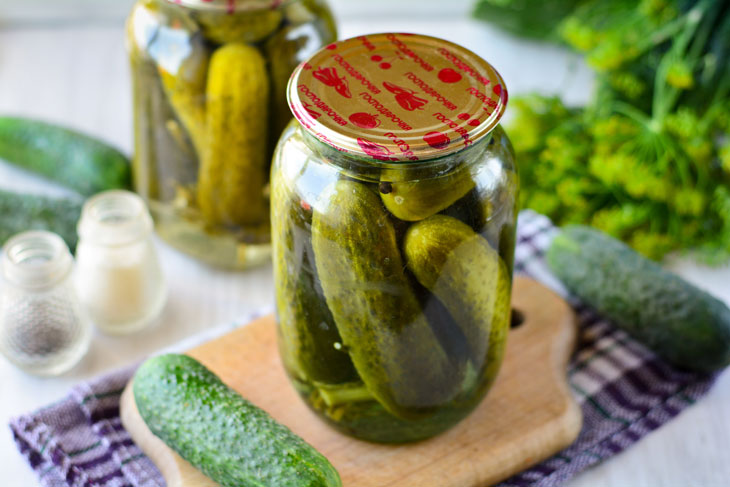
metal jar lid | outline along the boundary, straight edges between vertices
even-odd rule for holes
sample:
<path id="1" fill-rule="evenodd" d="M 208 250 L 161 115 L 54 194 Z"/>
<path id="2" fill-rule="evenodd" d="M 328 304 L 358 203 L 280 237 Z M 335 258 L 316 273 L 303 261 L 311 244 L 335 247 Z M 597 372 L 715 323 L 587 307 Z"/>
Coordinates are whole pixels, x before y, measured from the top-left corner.
<path id="1" fill-rule="evenodd" d="M 246 11 L 270 9 L 274 9 L 279 7 L 288 2 L 290 0 L 167 0 L 168 2 L 178 4 L 192 9 L 201 10 L 211 10 L 226 11 L 230 13 L 241 11 Z"/>
<path id="2" fill-rule="evenodd" d="M 382 161 L 416 161 L 446 156 L 470 146 L 486 136 L 497 126 L 505 110 L 508 96 L 503 79 L 494 67 L 469 50 L 448 41 L 421 35 L 386 33 L 353 38 L 329 45 L 297 68 L 290 81 L 288 93 L 290 107 L 295 117 L 310 133 L 337 150 Z"/>

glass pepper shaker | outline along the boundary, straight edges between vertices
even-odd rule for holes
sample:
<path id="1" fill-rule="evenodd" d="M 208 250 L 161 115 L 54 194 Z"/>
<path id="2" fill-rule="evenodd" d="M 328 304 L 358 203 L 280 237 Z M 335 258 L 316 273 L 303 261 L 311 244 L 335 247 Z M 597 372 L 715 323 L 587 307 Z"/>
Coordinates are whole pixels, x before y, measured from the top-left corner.
<path id="1" fill-rule="evenodd" d="M 77 263 L 76 284 L 81 303 L 89 314 L 92 322 L 103 331 L 110 334 L 123 335 L 138 331 L 149 324 L 160 314 L 166 299 L 166 286 L 152 239 L 152 220 L 144 201 L 134 193 L 114 190 L 102 193 L 88 200 L 84 206 L 78 227 L 79 239 L 77 250 Z"/>
<path id="2" fill-rule="evenodd" d="M 0 317 L 0 350 L 7 359 L 25 371 L 39 375 L 58 375 L 70 369 L 86 354 L 90 341 L 90 325 L 80 306 L 71 281 L 73 265 L 73 259 L 67 246 L 61 237 L 49 232 L 33 231 L 20 234 L 8 240 L 4 248 L 1 265 L 3 278 Z"/>

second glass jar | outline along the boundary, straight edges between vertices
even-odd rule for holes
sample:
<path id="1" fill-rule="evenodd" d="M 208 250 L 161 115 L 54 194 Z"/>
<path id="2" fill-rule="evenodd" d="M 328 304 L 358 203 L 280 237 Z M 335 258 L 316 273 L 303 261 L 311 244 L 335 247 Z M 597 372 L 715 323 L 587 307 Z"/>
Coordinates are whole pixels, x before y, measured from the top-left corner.
<path id="1" fill-rule="evenodd" d="M 270 253 L 269 196 L 269 175 L 271 155 L 281 132 L 291 118 L 286 98 L 286 85 L 294 68 L 320 48 L 336 39 L 336 29 L 332 15 L 324 0 L 138 0 L 127 23 L 127 41 L 132 73 L 135 128 L 134 178 L 136 191 L 146 200 L 153 215 L 159 235 L 174 246 L 212 265 L 232 269 L 243 269 L 267 261 Z"/>

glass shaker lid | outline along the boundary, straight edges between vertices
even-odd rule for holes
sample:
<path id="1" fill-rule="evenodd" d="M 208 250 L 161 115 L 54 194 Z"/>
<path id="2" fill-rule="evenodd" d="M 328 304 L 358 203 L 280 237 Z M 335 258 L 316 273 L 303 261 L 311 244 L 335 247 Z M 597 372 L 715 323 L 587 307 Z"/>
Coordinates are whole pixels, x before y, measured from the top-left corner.
<path id="1" fill-rule="evenodd" d="M 505 111 L 508 96 L 504 81 L 495 68 L 472 52 L 451 42 L 427 36 L 398 33 L 362 36 L 334 43 L 321 50 L 296 69 L 290 81 L 288 93 L 290 107 L 295 117 L 310 133 L 337 150 L 383 161 L 416 161 L 446 156 L 468 147 L 487 135 L 495 128 Z"/>
<path id="2" fill-rule="evenodd" d="M 28 231 L 11 237 L 4 245 L 0 259 L 0 269 L 5 280 L 15 285 L 27 288 L 39 289 L 55 285 L 59 281 L 66 278 L 73 266 L 73 259 L 67 245 L 61 237 L 56 234 L 46 231 Z"/>

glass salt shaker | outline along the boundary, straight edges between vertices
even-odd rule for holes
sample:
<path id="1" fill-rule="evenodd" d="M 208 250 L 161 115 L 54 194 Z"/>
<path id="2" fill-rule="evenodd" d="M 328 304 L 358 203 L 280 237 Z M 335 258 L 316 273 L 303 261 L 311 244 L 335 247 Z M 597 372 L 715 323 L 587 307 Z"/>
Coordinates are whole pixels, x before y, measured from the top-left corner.
<path id="1" fill-rule="evenodd" d="M 60 374 L 72 368 L 85 355 L 90 343 L 90 325 L 77 299 L 72 282 L 73 259 L 67 246 L 61 237 L 49 232 L 32 231 L 20 234 L 8 240 L 3 250 L 1 266 L 3 275 L 0 315 L 0 350 L 10 362 L 29 373 L 51 376 Z"/>
<path id="2" fill-rule="evenodd" d="M 84 206 L 78 227 L 79 241 L 76 258 L 77 262 L 76 285 L 80 300 L 95 325 L 106 333 L 117 335 L 129 334 L 139 330 L 151 323 L 161 312 L 166 300 L 166 286 L 152 239 L 153 224 L 148 210 L 142 199 L 134 193 L 114 190 L 102 193 L 88 200 Z"/>

